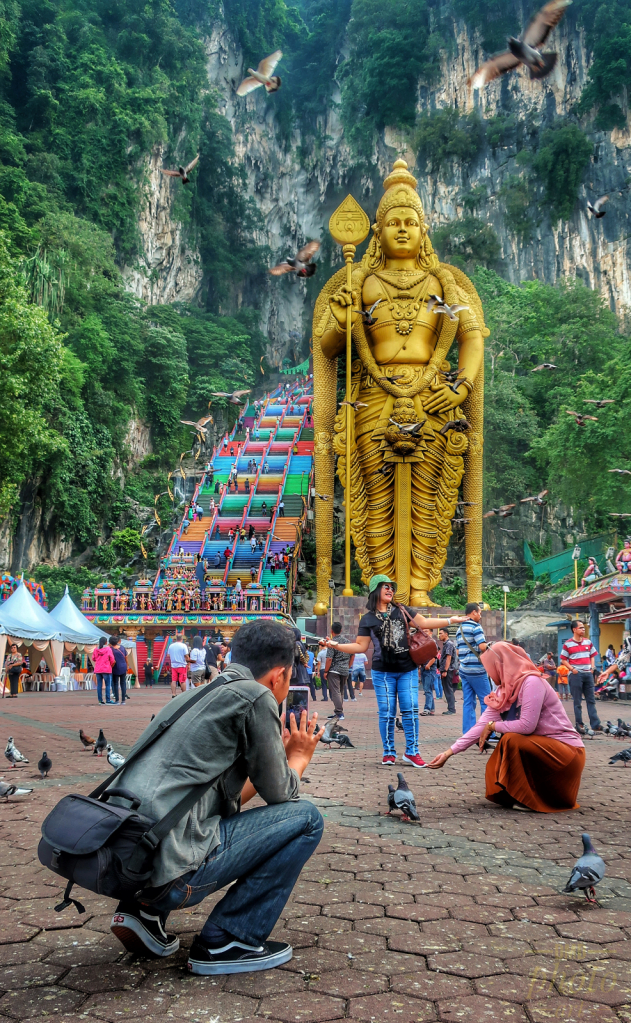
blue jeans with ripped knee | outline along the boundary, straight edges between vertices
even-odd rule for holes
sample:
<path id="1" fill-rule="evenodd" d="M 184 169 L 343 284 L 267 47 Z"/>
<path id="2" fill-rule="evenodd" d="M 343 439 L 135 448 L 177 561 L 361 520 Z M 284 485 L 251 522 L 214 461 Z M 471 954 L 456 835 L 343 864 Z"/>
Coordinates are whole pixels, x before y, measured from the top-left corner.
<path id="1" fill-rule="evenodd" d="M 406 746 L 405 753 L 411 755 L 418 754 L 418 668 L 405 672 L 379 671 L 372 668 L 372 681 L 378 704 L 379 728 L 383 745 L 384 756 L 396 756 L 394 735 L 397 701 L 398 700 L 405 737 Z"/>

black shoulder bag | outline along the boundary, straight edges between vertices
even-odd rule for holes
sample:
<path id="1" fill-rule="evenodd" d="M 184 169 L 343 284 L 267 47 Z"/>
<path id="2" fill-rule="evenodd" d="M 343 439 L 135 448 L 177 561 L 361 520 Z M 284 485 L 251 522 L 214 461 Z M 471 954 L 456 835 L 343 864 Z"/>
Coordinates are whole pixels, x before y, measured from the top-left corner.
<path id="1" fill-rule="evenodd" d="M 159 821 L 137 812 L 141 801 L 129 790 L 122 788 L 107 791 L 116 777 L 157 740 L 185 713 L 220 686 L 245 677 L 239 670 L 229 668 L 212 683 L 205 686 L 167 718 L 160 722 L 157 728 L 112 775 L 108 776 L 90 795 L 70 794 L 63 798 L 44 820 L 37 854 L 41 863 L 68 881 L 63 901 L 54 908 L 58 913 L 73 903 L 80 914 L 86 911 L 83 905 L 69 896 L 75 883 L 92 892 L 119 899 L 132 897 L 148 884 L 152 872 L 154 855 L 161 841 L 211 787 L 221 775 L 195 787 L 184 797 Z M 106 801 L 112 796 L 120 797 L 131 802 L 131 808 L 111 805 Z"/>

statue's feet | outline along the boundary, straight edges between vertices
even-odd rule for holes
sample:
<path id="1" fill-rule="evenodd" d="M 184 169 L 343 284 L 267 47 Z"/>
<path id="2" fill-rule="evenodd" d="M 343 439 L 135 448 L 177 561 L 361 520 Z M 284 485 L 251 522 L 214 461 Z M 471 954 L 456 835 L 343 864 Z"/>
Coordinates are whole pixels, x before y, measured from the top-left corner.
<path id="1" fill-rule="evenodd" d="M 415 607 L 435 607 L 440 606 L 431 600 L 430 596 L 426 590 L 412 590 L 410 602 L 410 606 Z"/>

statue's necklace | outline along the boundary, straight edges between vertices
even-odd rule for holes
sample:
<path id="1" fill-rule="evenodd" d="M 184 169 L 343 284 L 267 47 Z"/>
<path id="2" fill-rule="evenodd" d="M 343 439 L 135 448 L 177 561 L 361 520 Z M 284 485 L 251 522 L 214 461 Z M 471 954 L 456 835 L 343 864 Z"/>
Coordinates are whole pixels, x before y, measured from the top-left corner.
<path id="1" fill-rule="evenodd" d="M 422 304 L 430 285 L 430 274 L 406 271 L 386 272 L 382 271 L 376 275 L 382 282 L 384 289 L 389 300 L 387 304 L 393 319 L 396 332 L 405 337 L 410 334 L 415 324 Z M 394 288 L 398 293 L 391 293 L 390 288 Z"/>

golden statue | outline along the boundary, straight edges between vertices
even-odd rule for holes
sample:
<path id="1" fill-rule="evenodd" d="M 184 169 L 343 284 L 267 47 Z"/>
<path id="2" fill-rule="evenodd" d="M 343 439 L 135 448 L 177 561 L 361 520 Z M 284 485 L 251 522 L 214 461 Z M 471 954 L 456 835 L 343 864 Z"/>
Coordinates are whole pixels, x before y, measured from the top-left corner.
<path id="1" fill-rule="evenodd" d="M 482 600 L 482 494 L 483 338 L 487 335 L 481 303 L 473 284 L 461 270 L 439 261 L 429 240 L 416 179 L 399 159 L 385 181 L 369 247 L 361 262 L 352 265 L 352 289 L 345 286 L 346 269 L 340 270 L 325 284 L 316 302 L 313 324 L 315 460 L 317 492 L 333 497 L 335 453 L 339 478 L 346 485 L 346 406 L 337 411 L 337 357 L 344 349 L 348 306 L 352 308 L 352 334 L 358 358 L 351 362 L 351 390 L 345 399 L 353 404 L 351 446 L 351 498 L 345 502 L 357 559 L 366 583 L 373 574 L 385 573 L 398 582 L 397 598 L 416 607 L 432 605 L 429 592 L 440 582 L 463 476 L 463 500 L 471 503 L 458 517 L 465 518 L 466 564 L 469 600 Z M 317 587 L 316 614 L 326 614 L 331 572 L 333 501 L 316 501 Z M 441 306 L 429 301 L 434 294 L 448 306 L 465 306 L 455 313 L 433 311 Z M 458 341 L 458 376 L 447 360 L 454 340 Z"/>

